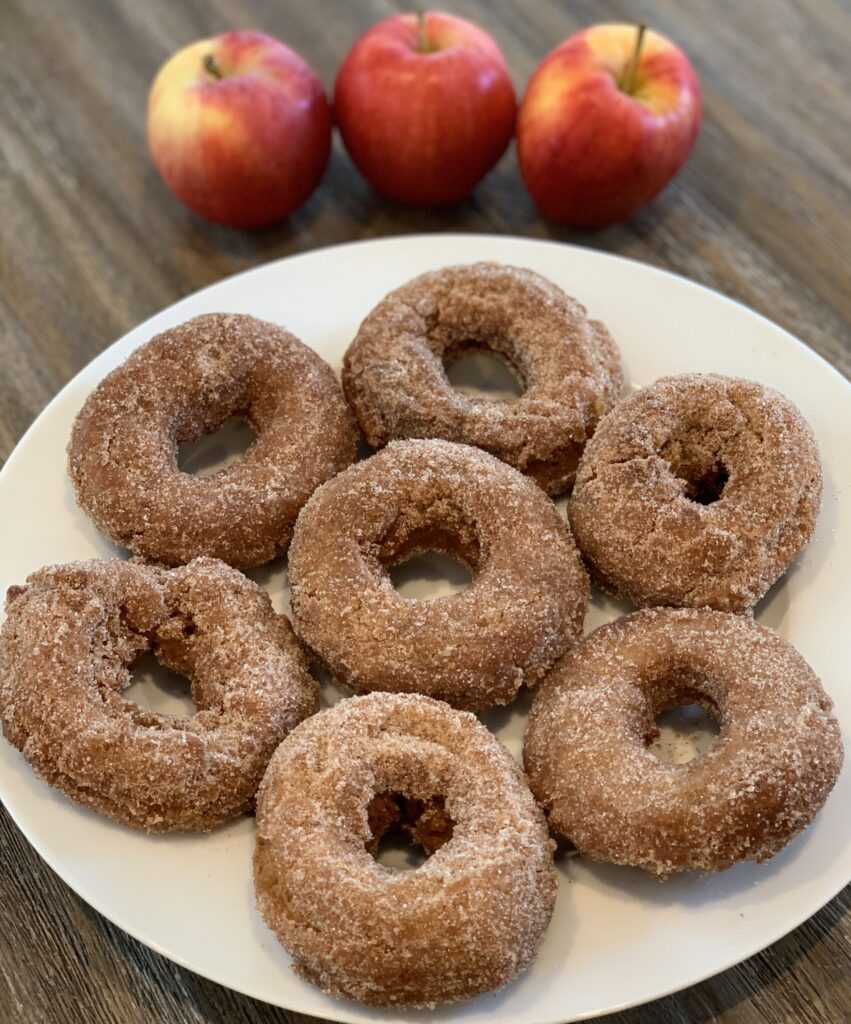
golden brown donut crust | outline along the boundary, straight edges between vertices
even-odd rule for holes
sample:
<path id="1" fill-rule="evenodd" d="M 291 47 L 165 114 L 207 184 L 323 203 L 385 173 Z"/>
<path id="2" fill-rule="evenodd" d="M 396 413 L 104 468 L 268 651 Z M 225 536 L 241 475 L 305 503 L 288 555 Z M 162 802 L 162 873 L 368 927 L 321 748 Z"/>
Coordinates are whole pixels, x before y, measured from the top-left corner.
<path id="1" fill-rule="evenodd" d="M 584 307 L 547 279 L 529 270 L 492 263 L 454 266 L 421 275 L 386 296 L 365 319 L 344 359 L 343 387 L 368 442 L 377 449 L 392 440 L 412 438 L 440 438 L 483 448 L 531 477 L 550 494 L 559 494 L 571 485 L 583 447 L 602 415 L 616 403 L 621 387 L 620 356 L 614 342 L 603 324 L 588 318 Z M 486 350 L 506 363 L 521 381 L 525 394 L 515 402 L 500 402 L 463 395 L 450 386 L 444 366 L 473 347 Z"/>
<path id="2" fill-rule="evenodd" d="M 351 467 L 318 490 L 299 515 L 289 555 L 293 624 L 298 634 L 342 684 L 359 693 L 376 690 L 425 693 L 466 710 L 479 710 L 513 700 L 522 685 L 534 686 L 581 631 L 589 594 L 588 580 L 570 533 L 550 500 L 531 480 L 479 449 L 436 440 L 394 442 L 368 460 Z M 462 593 L 427 601 L 406 599 L 396 591 L 385 569 L 429 548 L 466 561 L 475 577 Z"/>
<path id="3" fill-rule="evenodd" d="M 533 961 L 552 912 L 556 890 L 552 848 L 544 821 L 512 756 L 471 714 L 455 711 L 443 703 L 418 695 L 373 694 L 343 701 L 297 727 L 274 754 L 258 794 L 254 875 L 258 909 L 294 960 L 295 971 L 325 991 L 373 1005 L 420 1006 L 467 998 L 507 984 Z M 378 863 L 368 851 L 374 842 L 370 810 L 377 795 L 396 794 L 433 806 L 439 796 L 451 821 L 452 836 L 417 869 L 396 873 Z"/>
<path id="4" fill-rule="evenodd" d="M 582 854 L 592 859 L 636 866 L 660 875 L 685 869 L 721 870 L 743 860 L 764 861 L 774 855 L 813 820 L 835 784 L 844 758 L 841 735 L 831 702 L 811 668 L 786 640 L 747 617 L 703 609 L 645 609 L 598 628 L 573 648 L 550 675 L 536 695 L 527 725 L 523 756 L 532 791 L 548 814 L 550 826 L 573 842 Z M 675 706 L 699 702 L 720 720 L 720 732 L 710 750 L 684 765 L 662 764 L 648 748 L 658 714 Z"/>
<path id="5" fill-rule="evenodd" d="M 142 346 L 100 383 L 77 415 L 68 447 L 68 470 L 81 507 L 108 538 L 149 559 L 171 565 L 182 564 L 199 555 L 209 555 L 242 567 L 267 562 L 286 550 L 298 511 L 316 487 L 354 461 L 356 432 L 336 377 L 322 359 L 282 327 L 241 314 L 206 314 L 164 332 Z M 181 472 L 176 461 L 178 446 L 217 429 L 231 415 L 247 420 L 258 436 L 237 462 L 206 478 Z"/>
<path id="6" fill-rule="evenodd" d="M 29 577 L 26 586 L 9 588 L 0 643 L 0 716 L 6 738 L 25 755 L 39 776 L 77 802 L 128 825 L 149 831 L 208 830 L 250 809 L 263 772 L 276 746 L 299 721 L 318 710 L 318 687 L 308 674 L 305 656 L 286 619 L 274 612 L 265 591 L 222 562 L 202 557 L 181 568 L 170 570 L 121 561 L 88 561 L 44 568 Z M 162 664 L 188 677 L 198 712 L 192 717 L 178 718 L 149 711 L 123 698 L 135 661 L 150 648 Z"/>
<path id="7" fill-rule="evenodd" d="M 604 589 L 637 605 L 707 606 L 726 611 L 745 612 L 759 600 L 811 539 L 820 506 L 822 479 L 818 448 L 811 428 L 796 407 L 782 395 L 755 382 L 712 374 L 689 374 L 661 379 L 620 404 L 602 421 L 583 455 L 568 510 L 572 531 L 595 580 Z M 720 499 L 702 504 L 713 497 L 723 482 Z"/>

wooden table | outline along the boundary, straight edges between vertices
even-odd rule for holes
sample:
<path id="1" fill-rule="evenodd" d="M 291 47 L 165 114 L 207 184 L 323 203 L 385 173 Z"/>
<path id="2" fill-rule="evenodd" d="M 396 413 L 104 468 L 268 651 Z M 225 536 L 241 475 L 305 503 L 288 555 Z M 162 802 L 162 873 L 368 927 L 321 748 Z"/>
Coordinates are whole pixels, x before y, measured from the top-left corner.
<path id="1" fill-rule="evenodd" d="M 850 377 L 851 133 L 848 98 L 851 8 L 836 0 L 687 3 L 665 0 L 488 3 L 459 0 L 448 6 L 490 28 L 504 49 L 519 89 L 543 54 L 573 30 L 595 21 L 641 18 L 679 42 L 692 57 L 704 86 L 705 120 L 701 137 L 688 166 L 662 197 L 630 223 L 594 233 L 569 232 L 543 221 L 521 186 L 512 152 L 463 207 L 437 213 L 404 208 L 379 200 L 355 172 L 338 143 L 322 186 L 300 211 L 278 228 L 245 235 L 199 222 L 170 196 L 150 164 L 145 145 L 145 94 L 157 66 L 179 45 L 233 27 L 256 26 L 284 38 L 313 64 L 328 87 L 352 39 L 372 22 L 404 6 L 378 0 L 344 4 L 328 0 L 153 0 L 3 0 L 0 10 L 0 452 L 3 459 L 50 397 L 98 352 L 145 317 L 199 287 L 272 258 L 352 239 L 425 231 L 489 231 L 565 240 L 621 253 L 686 275 L 741 300 L 795 333 Z M 180 968 L 120 932 L 82 902 L 42 864 L 4 813 L 0 823 L 0 1020 L 24 1024 L 166 1024 L 306 1021 L 301 1017 L 243 998 Z M 608 1017 L 611 1024 L 662 1022 L 847 1022 L 851 1013 L 851 917 L 848 889 L 811 920 L 762 954 L 710 981 L 646 1007 Z"/>

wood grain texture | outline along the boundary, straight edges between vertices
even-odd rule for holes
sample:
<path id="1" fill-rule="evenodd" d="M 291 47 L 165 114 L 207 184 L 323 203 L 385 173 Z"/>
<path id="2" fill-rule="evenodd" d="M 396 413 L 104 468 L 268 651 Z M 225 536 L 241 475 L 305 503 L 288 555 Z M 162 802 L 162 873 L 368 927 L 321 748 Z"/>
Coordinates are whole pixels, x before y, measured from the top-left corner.
<path id="1" fill-rule="evenodd" d="M 434 213 L 400 207 L 377 198 L 354 171 L 338 141 L 325 180 L 309 202 L 284 225 L 248 235 L 205 224 L 190 215 L 163 187 L 146 153 L 144 130 L 145 93 L 158 66 L 176 47 L 227 28 L 254 26 L 284 38 L 313 64 L 328 88 L 348 45 L 370 23 L 405 6 L 386 0 L 147 0 L 1 0 L 0 22 L 0 455 L 3 459 L 53 394 L 97 353 L 145 317 L 197 288 L 269 259 L 346 240 L 423 231 L 487 231 L 559 239 L 616 252 L 692 277 L 754 307 L 804 340 L 850 377 L 851 111 L 848 101 L 851 6 L 837 0 L 717 0 L 713 4 L 662 0 L 488 3 L 484 0 L 455 0 L 446 6 L 487 26 L 503 46 L 519 90 L 542 55 L 573 30 L 598 20 L 643 20 L 677 40 L 693 58 L 704 87 L 705 121 L 695 153 L 675 184 L 630 223 L 593 233 L 571 232 L 542 221 L 520 183 L 512 151 L 463 207 Z M 233 994 L 178 967 L 121 933 L 78 899 L 35 855 L 3 812 L 0 826 L 0 1021 L 18 1024 L 222 1024 L 303 1022 L 308 1019 Z M 654 1004 L 607 1018 L 608 1024 L 777 1024 L 781 1022 L 845 1023 L 851 1013 L 851 913 L 848 890 L 803 926 L 755 958 L 705 983 Z"/>

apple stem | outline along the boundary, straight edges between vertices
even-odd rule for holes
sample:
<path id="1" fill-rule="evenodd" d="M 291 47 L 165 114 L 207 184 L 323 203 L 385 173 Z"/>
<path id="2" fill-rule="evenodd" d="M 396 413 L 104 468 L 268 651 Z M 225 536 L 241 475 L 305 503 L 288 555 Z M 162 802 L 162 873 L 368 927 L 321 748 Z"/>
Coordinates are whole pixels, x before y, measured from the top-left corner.
<path id="1" fill-rule="evenodd" d="M 211 53 L 207 53 L 203 59 L 203 67 L 212 77 L 218 80 L 222 79 L 223 75 L 214 55 Z"/>
<path id="2" fill-rule="evenodd" d="M 419 52 L 428 52 L 431 48 L 428 37 L 426 14 L 423 10 L 419 9 L 416 12 L 418 28 L 418 41 L 417 48 Z"/>
<path id="3" fill-rule="evenodd" d="M 632 55 L 621 85 L 622 90 L 626 93 L 632 95 L 635 84 L 635 80 L 640 59 L 647 26 L 643 22 L 637 26 L 635 43 Z"/>

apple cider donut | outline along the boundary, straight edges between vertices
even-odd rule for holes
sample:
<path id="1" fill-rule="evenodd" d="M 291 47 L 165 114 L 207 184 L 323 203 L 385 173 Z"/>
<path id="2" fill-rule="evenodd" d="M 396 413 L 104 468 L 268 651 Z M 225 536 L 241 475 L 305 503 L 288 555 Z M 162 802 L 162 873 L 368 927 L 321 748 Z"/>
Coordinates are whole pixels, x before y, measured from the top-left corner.
<path id="1" fill-rule="evenodd" d="M 257 788 L 274 748 L 299 721 L 318 710 L 318 686 L 309 675 L 305 656 L 286 619 L 274 612 L 266 592 L 221 561 L 203 557 L 174 570 L 121 561 L 88 561 L 44 568 L 30 576 L 26 585 L 9 588 L 6 605 L 7 616 L 0 635 L 0 716 L 6 738 L 22 752 L 39 776 L 77 802 L 122 823 L 147 831 L 208 830 L 252 808 Z M 161 664 L 188 677 L 198 713 L 184 719 L 156 713 L 122 698 L 136 660 L 151 648 Z"/>
<path id="2" fill-rule="evenodd" d="M 595 580 L 602 588 L 637 605 L 708 606 L 725 611 L 746 612 L 760 599 L 812 537 L 821 499 L 822 479 L 819 455 L 813 432 L 795 405 L 778 393 L 752 381 L 711 374 L 689 374 L 662 379 L 628 398 L 604 418 L 582 458 L 568 512 L 575 538 Z"/>
<path id="3" fill-rule="evenodd" d="M 617 402 L 622 382 L 618 349 L 603 324 L 587 317 L 585 308 L 551 282 L 532 271 L 488 262 L 451 267 L 419 276 L 386 296 L 365 319 L 344 359 L 343 387 L 368 442 L 377 449 L 398 438 L 440 438 L 481 447 L 529 476 L 550 494 L 559 494 L 572 484 L 579 457 L 600 418 Z M 485 350 L 508 365 L 524 386 L 523 397 L 511 403 L 461 395 L 448 382 L 444 366 L 471 349 Z"/>
<path id="4" fill-rule="evenodd" d="M 556 892 L 553 848 L 543 817 L 511 755 L 475 717 L 423 696 L 378 693 L 341 702 L 298 726 L 275 752 L 258 793 L 254 880 L 259 911 L 293 959 L 296 973 L 330 994 L 378 1006 L 424 1006 L 467 998 L 505 985 L 532 963 L 552 913 Z M 390 820 L 404 812 L 413 837 L 432 854 L 418 869 L 396 872 L 378 863 L 370 853 Z M 388 817 L 387 807 L 401 808 Z"/>
<path id="5" fill-rule="evenodd" d="M 550 500 L 531 480 L 481 450 L 440 440 L 394 442 L 372 457 L 353 466 L 317 490 L 299 515 L 288 559 L 295 631 L 342 684 L 358 693 L 376 690 L 424 693 L 469 711 L 511 702 L 522 685 L 534 686 L 562 653 L 580 634 L 589 594 L 588 580 L 569 531 Z M 464 592 L 428 601 L 405 599 L 394 587 L 386 569 L 428 549 L 454 556 L 469 567 L 475 578 Z"/>
<path id="6" fill-rule="evenodd" d="M 747 617 L 705 609 L 645 609 L 598 628 L 577 644 L 554 669 L 536 695 L 527 725 L 523 756 L 532 791 L 548 815 L 550 825 L 591 859 L 635 866 L 659 875 L 689 869 L 719 871 L 741 861 L 765 861 L 813 821 L 836 782 L 843 760 L 842 740 L 830 699 L 804 659 L 781 637 Z M 699 703 L 719 720 L 720 732 L 710 750 L 684 765 L 662 764 L 648 748 L 657 715 L 678 705 Z"/>
<path id="7" fill-rule="evenodd" d="M 316 487 L 353 461 L 356 443 L 354 426 L 333 372 L 317 355 L 281 327 L 245 315 L 208 313 L 164 332 L 141 347 L 99 384 L 76 417 L 68 449 L 68 470 L 80 504 L 98 528 L 112 540 L 149 559 L 175 566 L 205 553 L 240 567 L 268 562 L 286 549 L 298 511 Z M 216 430 L 230 415 L 246 419 L 258 435 L 241 460 L 204 478 L 180 472 L 176 459 L 178 445 Z"/>

